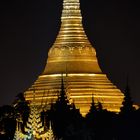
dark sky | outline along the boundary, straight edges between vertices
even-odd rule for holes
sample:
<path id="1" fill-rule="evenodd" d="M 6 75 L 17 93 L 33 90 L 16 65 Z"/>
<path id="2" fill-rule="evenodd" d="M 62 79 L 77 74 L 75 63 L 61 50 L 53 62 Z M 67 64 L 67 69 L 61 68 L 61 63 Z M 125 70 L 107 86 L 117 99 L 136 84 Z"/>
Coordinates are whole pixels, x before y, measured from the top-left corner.
<path id="1" fill-rule="evenodd" d="M 59 29 L 60 25 L 60 18 L 62 7 L 62 0 L 5 0 L 2 2 L 0 2 L 0 105 L 9 104 L 13 101 L 16 95 L 20 92 L 24 92 L 36 79 L 38 75 L 42 72 L 46 62 L 47 54 L 48 50 L 51 46 L 55 39 Z M 140 104 L 140 53 L 140 10 L 138 2 L 135 0 L 81 0 L 81 6 L 83 17 L 83 24 L 90 41 L 94 46 L 97 51 L 98 60 L 101 67 L 104 73 L 106 73 L 110 80 L 114 83 L 123 91 L 126 85 L 126 80 L 127 74 L 129 77 L 129 83 L 131 90 L 132 97 L 135 102 Z"/>

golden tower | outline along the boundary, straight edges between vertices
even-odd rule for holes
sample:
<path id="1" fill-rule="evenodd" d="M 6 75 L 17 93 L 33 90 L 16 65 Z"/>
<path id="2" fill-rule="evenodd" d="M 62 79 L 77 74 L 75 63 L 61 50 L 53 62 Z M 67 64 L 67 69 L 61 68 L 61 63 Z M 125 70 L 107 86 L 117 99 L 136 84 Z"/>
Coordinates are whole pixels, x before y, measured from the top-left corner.
<path id="1" fill-rule="evenodd" d="M 36 140 L 55 140 L 55 138 L 51 125 L 51 121 L 49 127 L 50 128 L 45 129 L 45 124 L 44 126 L 41 120 L 41 111 L 42 109 L 37 105 L 36 107 L 35 100 L 35 96 L 34 94 L 34 98 L 30 106 L 30 112 L 28 120 L 25 127 L 24 128 L 24 134 L 21 129 L 22 120 L 20 116 L 20 118 L 15 121 L 17 121 L 15 133 L 14 138 L 13 140 L 23 140 L 32 139 L 32 138 Z"/>
<path id="2" fill-rule="evenodd" d="M 82 18 L 80 8 L 80 4 L 79 0 L 63 0 L 63 8 L 61 20 L 61 27 L 57 37 L 53 45 L 50 49 L 48 55 L 46 66 L 43 73 L 40 75 L 36 81 L 25 93 L 26 100 L 31 101 L 33 97 L 34 89 L 36 96 L 36 105 L 41 103 L 42 98 L 47 102 L 48 106 L 57 99 L 61 86 L 61 75 L 63 74 L 64 83 L 68 97 L 73 100 L 77 108 L 79 108 L 83 116 L 88 112 L 91 105 L 92 99 L 93 94 L 95 102 L 101 102 L 104 108 L 111 111 L 119 112 L 122 103 L 123 97 L 123 93 L 114 85 L 110 81 L 105 74 L 103 74 L 98 64 L 96 53 L 95 49 L 93 48 L 86 35 L 82 25 Z M 44 90 L 46 92 L 44 95 Z"/>

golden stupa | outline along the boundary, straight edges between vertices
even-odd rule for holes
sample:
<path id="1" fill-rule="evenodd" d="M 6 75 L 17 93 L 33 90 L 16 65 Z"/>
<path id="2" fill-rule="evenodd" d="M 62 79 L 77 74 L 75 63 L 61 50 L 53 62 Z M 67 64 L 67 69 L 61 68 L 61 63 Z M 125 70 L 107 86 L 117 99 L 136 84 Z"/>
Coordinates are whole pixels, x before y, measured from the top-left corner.
<path id="1" fill-rule="evenodd" d="M 96 53 L 95 49 L 93 48 L 86 35 L 82 25 L 82 18 L 80 8 L 80 4 L 79 0 L 63 0 L 63 8 L 61 20 L 61 27 L 57 37 L 53 45 L 49 50 L 47 62 L 44 71 L 38 78 L 32 86 L 25 92 L 25 96 L 26 100 L 31 101 L 33 100 L 34 92 L 36 99 L 36 105 L 45 104 L 49 107 L 52 102 L 55 102 L 58 97 L 59 92 L 61 89 L 62 73 L 63 75 L 63 79 L 67 95 L 69 96 L 70 102 L 74 102 L 77 108 L 79 108 L 82 115 L 85 115 L 89 110 L 92 100 L 93 95 L 94 97 L 95 103 L 101 102 L 104 108 L 110 111 L 119 112 L 122 104 L 123 98 L 123 93 L 114 85 L 111 82 L 107 77 L 106 74 L 103 74 L 98 64 Z"/>

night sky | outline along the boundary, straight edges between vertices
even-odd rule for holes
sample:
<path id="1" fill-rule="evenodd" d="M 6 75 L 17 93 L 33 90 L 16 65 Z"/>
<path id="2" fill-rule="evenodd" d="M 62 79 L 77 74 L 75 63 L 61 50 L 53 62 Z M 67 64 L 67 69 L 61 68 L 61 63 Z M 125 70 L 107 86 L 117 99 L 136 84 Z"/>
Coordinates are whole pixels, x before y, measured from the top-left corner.
<path id="1" fill-rule="evenodd" d="M 62 0 L 5 0 L 2 2 L 0 2 L 0 105 L 10 104 L 14 101 L 15 97 L 19 92 L 23 92 L 31 86 L 38 76 L 44 69 L 47 57 L 48 50 L 52 45 L 54 41 L 59 30 L 60 24 L 60 19 L 62 7 Z M 116 85 L 123 91 L 124 91 L 126 84 L 126 77 L 128 76 L 132 97 L 136 103 L 140 104 L 140 13 L 139 3 L 135 0 L 81 0 L 81 6 L 83 18 L 83 22 L 85 30 L 90 41 L 96 49 L 99 62 L 101 68 L 104 73 L 106 73 L 110 80 Z"/>

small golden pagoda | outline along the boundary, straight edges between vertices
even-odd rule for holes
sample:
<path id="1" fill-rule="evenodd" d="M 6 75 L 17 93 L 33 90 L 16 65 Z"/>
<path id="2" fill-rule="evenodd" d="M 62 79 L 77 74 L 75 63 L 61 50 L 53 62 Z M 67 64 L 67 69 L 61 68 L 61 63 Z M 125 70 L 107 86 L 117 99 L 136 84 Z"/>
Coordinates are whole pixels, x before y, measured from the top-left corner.
<path id="1" fill-rule="evenodd" d="M 110 111 L 119 112 L 122 104 L 123 98 L 123 93 L 114 85 L 111 82 L 107 77 L 106 74 L 103 74 L 98 64 L 98 62 L 95 49 L 93 48 L 86 35 L 82 25 L 82 18 L 80 8 L 80 4 L 79 0 L 63 0 L 63 8 L 61 20 L 61 27 L 57 37 L 53 45 L 49 50 L 47 62 L 44 71 L 38 78 L 35 82 L 25 93 L 25 99 L 32 102 L 34 89 L 35 89 L 36 99 L 36 105 L 40 105 L 42 98 L 46 101 L 48 106 L 58 98 L 58 94 L 60 90 L 61 86 L 61 76 L 63 73 L 63 77 L 66 91 L 72 102 L 74 101 L 76 108 L 80 109 L 80 111 L 84 116 L 88 112 L 91 105 L 92 99 L 92 94 L 94 97 L 95 103 L 100 102 L 102 103 L 104 109 L 106 109 Z M 46 91 L 46 94 L 43 92 Z"/>
<path id="2" fill-rule="evenodd" d="M 21 117 L 19 121 L 19 119 L 16 119 L 16 127 L 15 134 L 13 140 L 23 140 L 26 136 L 22 133 L 21 128 Z"/>
<path id="3" fill-rule="evenodd" d="M 35 97 L 32 105 L 30 105 L 30 111 L 31 109 L 28 120 L 25 127 L 24 128 L 24 133 L 22 132 L 21 127 L 22 122 L 21 117 L 18 119 L 17 118 L 17 122 L 14 138 L 13 140 L 28 140 L 32 139 L 39 140 L 55 140 L 55 138 L 51 125 L 51 121 L 48 129 L 45 129 L 46 126 L 45 125 L 43 126 L 41 119 L 41 110 L 37 104 L 37 106 L 33 103 L 35 103 Z"/>
<path id="4" fill-rule="evenodd" d="M 26 125 L 24 129 L 25 132 L 31 134 L 34 138 L 38 140 L 39 139 L 45 139 L 45 126 L 43 126 L 41 119 L 41 113 L 42 109 L 40 108 L 43 106 L 39 105 L 41 106 L 37 105 L 36 107 L 35 93 L 34 91 L 34 96 L 31 104 L 30 105 L 30 112 L 28 120 Z"/>

